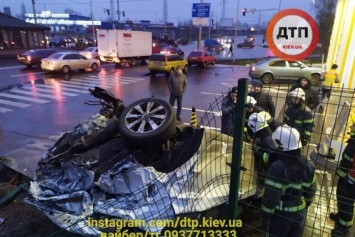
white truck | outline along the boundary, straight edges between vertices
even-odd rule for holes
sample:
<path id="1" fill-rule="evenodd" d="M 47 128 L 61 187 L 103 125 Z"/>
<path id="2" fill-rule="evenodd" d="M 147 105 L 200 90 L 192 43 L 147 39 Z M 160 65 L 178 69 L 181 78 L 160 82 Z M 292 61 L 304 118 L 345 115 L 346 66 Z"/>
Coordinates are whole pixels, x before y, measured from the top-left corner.
<path id="1" fill-rule="evenodd" d="M 97 31 L 98 45 L 98 53 L 101 61 L 106 62 L 113 62 L 119 64 L 126 62 L 131 65 L 135 65 L 137 60 L 139 60 L 143 63 L 145 63 L 152 53 L 152 32 L 132 31 L 123 30 L 107 29 L 100 29 Z"/>

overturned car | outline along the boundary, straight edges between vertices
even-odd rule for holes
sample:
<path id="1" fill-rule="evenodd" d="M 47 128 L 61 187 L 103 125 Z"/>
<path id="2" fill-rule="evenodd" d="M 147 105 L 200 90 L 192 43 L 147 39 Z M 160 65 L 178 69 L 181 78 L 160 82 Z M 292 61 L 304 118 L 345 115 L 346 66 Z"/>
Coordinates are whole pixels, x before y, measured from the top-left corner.
<path id="1" fill-rule="evenodd" d="M 56 224 L 67 231 L 85 236 L 101 236 L 122 231 L 122 226 L 116 226 L 118 220 L 136 220 L 134 231 L 148 231 L 154 233 L 160 233 L 170 226 L 153 224 L 158 220 L 162 223 L 170 220 L 174 221 L 189 214 L 189 218 L 199 219 L 201 213 L 228 202 L 231 168 L 231 162 L 233 138 L 223 134 L 217 129 L 210 127 L 219 127 L 215 116 L 221 111 L 215 111 L 223 98 L 217 99 L 202 118 L 199 126 L 187 125 L 176 120 L 174 110 L 166 101 L 152 97 L 138 100 L 126 107 L 122 101 L 103 89 L 96 87 L 90 94 L 99 99 L 102 106 L 100 113 L 94 115 L 78 125 L 71 131 L 64 134 L 39 160 L 35 178 L 30 187 L 31 198 L 25 200 L 41 210 Z M 256 193 L 256 176 L 251 146 L 245 143 L 242 161 L 243 170 L 240 176 L 239 201 L 251 197 Z"/>

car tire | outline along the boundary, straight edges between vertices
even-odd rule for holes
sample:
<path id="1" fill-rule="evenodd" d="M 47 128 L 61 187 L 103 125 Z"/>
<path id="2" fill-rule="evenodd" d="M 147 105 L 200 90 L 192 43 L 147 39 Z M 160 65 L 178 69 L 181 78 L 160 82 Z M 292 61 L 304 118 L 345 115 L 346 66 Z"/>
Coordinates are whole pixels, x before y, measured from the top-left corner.
<path id="1" fill-rule="evenodd" d="M 156 74 L 156 72 L 152 70 L 150 70 L 150 74 L 151 76 L 155 76 Z"/>
<path id="2" fill-rule="evenodd" d="M 121 114 L 118 121 L 118 131 L 123 138 L 127 146 L 137 148 L 145 149 L 160 146 L 171 138 L 176 132 L 176 126 L 177 122 L 175 113 L 173 108 L 167 101 L 156 98 L 144 98 L 131 104 L 124 109 Z"/>
<path id="3" fill-rule="evenodd" d="M 193 64 L 189 63 L 188 66 L 191 67 L 192 65 Z"/>
<path id="4" fill-rule="evenodd" d="M 136 64 L 136 60 L 133 58 L 131 58 L 128 62 L 130 66 L 135 66 Z"/>
<path id="5" fill-rule="evenodd" d="M 32 69 L 32 65 L 28 64 L 27 66 L 26 64 L 26 68 L 30 69 L 31 67 Z"/>
<path id="6" fill-rule="evenodd" d="M 321 81 L 321 75 L 316 73 L 313 73 L 311 76 L 311 77 L 310 81 L 312 86 L 319 86 L 319 85 Z"/>
<path id="7" fill-rule="evenodd" d="M 92 68 L 90 69 L 94 72 L 98 70 L 98 64 L 97 63 L 93 63 L 90 68 Z"/>
<path id="8" fill-rule="evenodd" d="M 208 66 L 206 61 L 202 63 L 204 64 L 202 65 L 204 68 Z"/>
<path id="9" fill-rule="evenodd" d="M 189 66 L 187 65 L 185 65 L 182 71 L 183 71 L 183 72 L 186 76 L 188 74 L 188 70 Z"/>
<path id="10" fill-rule="evenodd" d="M 216 63 L 216 61 L 214 59 L 212 62 L 212 65 L 215 65 Z"/>
<path id="11" fill-rule="evenodd" d="M 70 72 L 70 67 L 66 65 L 64 65 L 61 69 L 61 71 L 65 74 Z"/>
<path id="12" fill-rule="evenodd" d="M 270 84 L 274 79 L 273 75 L 270 73 L 266 73 L 262 75 L 262 82 L 265 84 Z"/>

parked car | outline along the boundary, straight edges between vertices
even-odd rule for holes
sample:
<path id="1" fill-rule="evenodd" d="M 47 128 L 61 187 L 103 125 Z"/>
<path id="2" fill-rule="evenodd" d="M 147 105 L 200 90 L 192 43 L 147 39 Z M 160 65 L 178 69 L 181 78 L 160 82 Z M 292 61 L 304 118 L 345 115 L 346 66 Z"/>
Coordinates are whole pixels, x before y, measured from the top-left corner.
<path id="1" fill-rule="evenodd" d="M 58 50 L 52 49 L 33 49 L 20 54 L 18 54 L 17 57 L 17 61 L 21 64 L 26 65 L 26 67 L 30 68 L 33 66 L 41 67 L 41 61 L 42 59 L 47 57 L 54 53 L 58 52 Z"/>
<path id="2" fill-rule="evenodd" d="M 148 65 L 148 69 L 149 69 L 151 75 L 155 75 L 157 73 L 165 73 L 169 77 L 170 73 L 174 72 L 176 68 L 178 65 L 182 68 L 184 73 L 186 74 L 187 72 L 188 66 L 188 62 L 178 54 L 165 54 L 159 53 L 161 54 L 152 54 L 149 59 Z"/>
<path id="3" fill-rule="evenodd" d="M 60 46 L 66 47 L 67 45 L 67 41 L 66 37 L 62 36 L 55 36 L 51 38 L 48 44 L 50 48 L 51 47 L 62 47 Z"/>
<path id="4" fill-rule="evenodd" d="M 161 48 L 161 52 L 159 53 L 172 54 L 176 54 L 180 55 L 183 59 L 184 57 L 184 53 L 179 47 L 175 46 L 167 45 L 169 46 L 165 46 Z"/>
<path id="5" fill-rule="evenodd" d="M 83 38 L 82 36 L 82 38 L 78 38 L 76 45 L 78 47 L 95 47 L 97 46 L 96 42 L 97 41 L 90 37 Z"/>
<path id="6" fill-rule="evenodd" d="M 320 67 L 311 67 L 307 65 L 300 61 L 286 61 L 279 58 L 268 58 L 251 65 L 250 64 L 249 75 L 250 77 L 260 79 L 265 83 L 271 83 L 274 79 L 283 80 L 296 80 L 303 76 L 309 78 L 313 86 L 314 85 L 318 85 L 321 79 L 321 75 L 323 75 L 323 69 Z"/>
<path id="7" fill-rule="evenodd" d="M 255 46 L 255 45 L 254 41 L 248 40 L 244 40 L 244 41 L 238 44 L 237 45 L 238 48 L 246 48 L 244 47 L 249 48 L 254 48 Z"/>
<path id="8" fill-rule="evenodd" d="M 79 53 L 87 58 L 91 58 L 98 59 L 99 61 L 98 48 L 96 47 L 89 47 L 85 48 L 82 52 L 81 50 Z"/>
<path id="9" fill-rule="evenodd" d="M 188 55 L 187 59 L 189 67 L 190 67 L 195 64 L 205 67 L 209 64 L 215 65 L 216 59 L 215 57 L 210 51 L 206 50 L 202 49 L 204 50 L 194 50 Z"/>
<path id="10" fill-rule="evenodd" d="M 187 45 L 188 43 L 188 39 L 184 38 L 180 38 L 176 40 L 175 41 L 176 46 L 177 45 L 181 45 L 179 44 L 183 45 Z"/>
<path id="11" fill-rule="evenodd" d="M 64 73 L 68 73 L 72 70 L 85 69 L 90 68 L 93 70 L 91 71 L 96 71 L 100 65 L 100 61 L 96 59 L 89 58 L 89 59 L 82 55 L 78 52 L 58 52 L 53 54 L 46 58 L 42 59 L 41 68 L 45 70 L 52 71 L 61 71 Z"/>

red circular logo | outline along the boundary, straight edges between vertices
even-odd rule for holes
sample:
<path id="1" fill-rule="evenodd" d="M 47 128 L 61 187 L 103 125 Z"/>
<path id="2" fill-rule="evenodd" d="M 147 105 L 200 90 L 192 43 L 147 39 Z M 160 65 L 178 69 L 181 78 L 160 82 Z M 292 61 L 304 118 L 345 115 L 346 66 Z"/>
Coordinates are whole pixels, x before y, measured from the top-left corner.
<path id="1" fill-rule="evenodd" d="M 292 61 L 305 59 L 314 51 L 317 46 L 319 35 L 317 23 L 314 20 L 308 13 L 298 9 L 286 9 L 276 14 L 271 20 L 268 25 L 266 33 L 266 39 L 269 47 L 275 55 L 285 60 Z"/>

